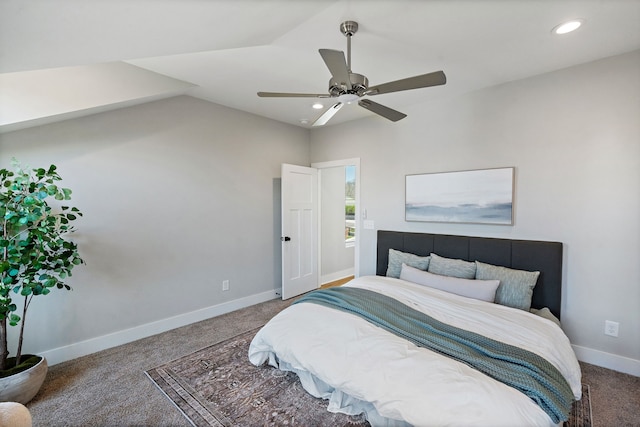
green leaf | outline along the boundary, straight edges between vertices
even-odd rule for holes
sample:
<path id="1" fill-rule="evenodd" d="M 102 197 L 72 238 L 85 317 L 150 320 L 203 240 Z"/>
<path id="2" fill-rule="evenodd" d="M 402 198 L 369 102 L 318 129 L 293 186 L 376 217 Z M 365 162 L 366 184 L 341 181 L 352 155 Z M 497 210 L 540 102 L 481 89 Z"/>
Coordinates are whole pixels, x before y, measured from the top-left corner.
<path id="1" fill-rule="evenodd" d="M 9 324 L 12 326 L 17 326 L 20 320 L 20 317 L 14 314 L 11 314 L 9 318 Z"/>

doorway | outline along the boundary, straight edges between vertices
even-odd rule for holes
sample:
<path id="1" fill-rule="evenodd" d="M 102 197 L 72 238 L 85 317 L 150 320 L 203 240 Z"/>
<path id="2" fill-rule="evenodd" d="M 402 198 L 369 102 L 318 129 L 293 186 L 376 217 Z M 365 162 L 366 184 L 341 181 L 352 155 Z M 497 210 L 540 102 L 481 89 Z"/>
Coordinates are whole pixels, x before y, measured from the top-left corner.
<path id="1" fill-rule="evenodd" d="M 314 163 L 310 166 L 318 170 L 319 196 L 319 218 L 318 259 L 320 286 L 351 276 L 359 277 L 359 258 L 360 246 L 359 242 L 360 224 L 360 158 L 354 158 L 334 161 Z"/>

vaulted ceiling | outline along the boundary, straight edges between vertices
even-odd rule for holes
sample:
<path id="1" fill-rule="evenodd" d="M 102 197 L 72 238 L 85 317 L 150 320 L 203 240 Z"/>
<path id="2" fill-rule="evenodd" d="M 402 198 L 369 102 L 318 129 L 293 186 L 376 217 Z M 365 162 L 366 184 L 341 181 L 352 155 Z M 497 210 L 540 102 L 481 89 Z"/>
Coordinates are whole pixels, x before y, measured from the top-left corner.
<path id="1" fill-rule="evenodd" d="M 341 21 L 356 20 L 360 27 L 352 39 L 352 70 L 367 76 L 370 86 L 442 69 L 447 75 L 447 85 L 379 95 L 374 100 L 399 111 L 413 104 L 438 101 L 475 90 L 639 49 L 640 45 L 640 0 L 255 0 L 1 0 L 0 13 L 0 130 L 7 131 L 182 94 L 306 128 L 325 110 L 312 110 L 313 98 L 258 98 L 257 91 L 327 93 L 330 74 L 317 49 L 323 48 L 346 51 L 347 41 L 338 29 Z M 327 125 L 376 115 L 355 104 L 346 105 Z M 570 19 L 583 19 L 584 25 L 575 32 L 561 36 L 551 34 L 553 26 Z M 335 101 L 320 99 L 326 109 Z"/>

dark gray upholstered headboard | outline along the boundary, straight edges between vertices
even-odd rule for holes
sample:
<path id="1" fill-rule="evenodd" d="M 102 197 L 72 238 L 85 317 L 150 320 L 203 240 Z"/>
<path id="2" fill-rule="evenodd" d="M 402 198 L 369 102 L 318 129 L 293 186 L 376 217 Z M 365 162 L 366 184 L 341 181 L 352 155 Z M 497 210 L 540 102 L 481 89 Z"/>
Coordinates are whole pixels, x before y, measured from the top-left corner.
<path id="1" fill-rule="evenodd" d="M 534 271 L 541 271 L 533 294 L 532 303 L 532 308 L 539 308 L 548 307 L 555 316 L 560 318 L 561 310 L 562 276 L 563 246 L 560 242 L 517 240 L 422 233 L 389 231 L 379 230 L 377 238 L 377 266 L 376 275 L 385 276 L 388 263 L 388 256 L 389 248 L 422 256 L 426 256 L 433 252 L 444 257 L 475 261 L 521 270 Z"/>

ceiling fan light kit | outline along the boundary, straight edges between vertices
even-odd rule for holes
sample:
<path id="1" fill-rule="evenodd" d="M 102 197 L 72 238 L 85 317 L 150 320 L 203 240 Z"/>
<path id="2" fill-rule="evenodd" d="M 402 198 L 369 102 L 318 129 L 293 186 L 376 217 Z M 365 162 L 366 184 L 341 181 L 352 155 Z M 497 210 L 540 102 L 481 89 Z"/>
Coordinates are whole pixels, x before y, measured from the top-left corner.
<path id="1" fill-rule="evenodd" d="M 358 31 L 358 23 L 354 21 L 346 21 L 340 24 L 340 31 L 347 39 L 347 56 L 342 51 L 327 49 L 319 49 L 320 54 L 331 74 L 328 92 L 327 94 L 264 92 L 257 92 L 259 97 L 324 98 L 333 98 L 338 100 L 314 122 L 312 126 L 320 126 L 326 124 L 344 105 L 358 101 L 358 105 L 393 122 L 400 120 L 407 116 L 405 114 L 367 99 L 359 99 L 365 96 L 372 96 L 381 94 L 441 85 L 446 84 L 446 77 L 443 71 L 439 71 L 403 79 L 369 87 L 368 79 L 364 75 L 352 72 L 351 67 L 351 37 Z"/>
<path id="2" fill-rule="evenodd" d="M 344 104 L 342 102 L 338 102 L 332 106 L 319 117 L 312 125 L 313 126 L 321 126 L 325 124 L 341 109 Z"/>

